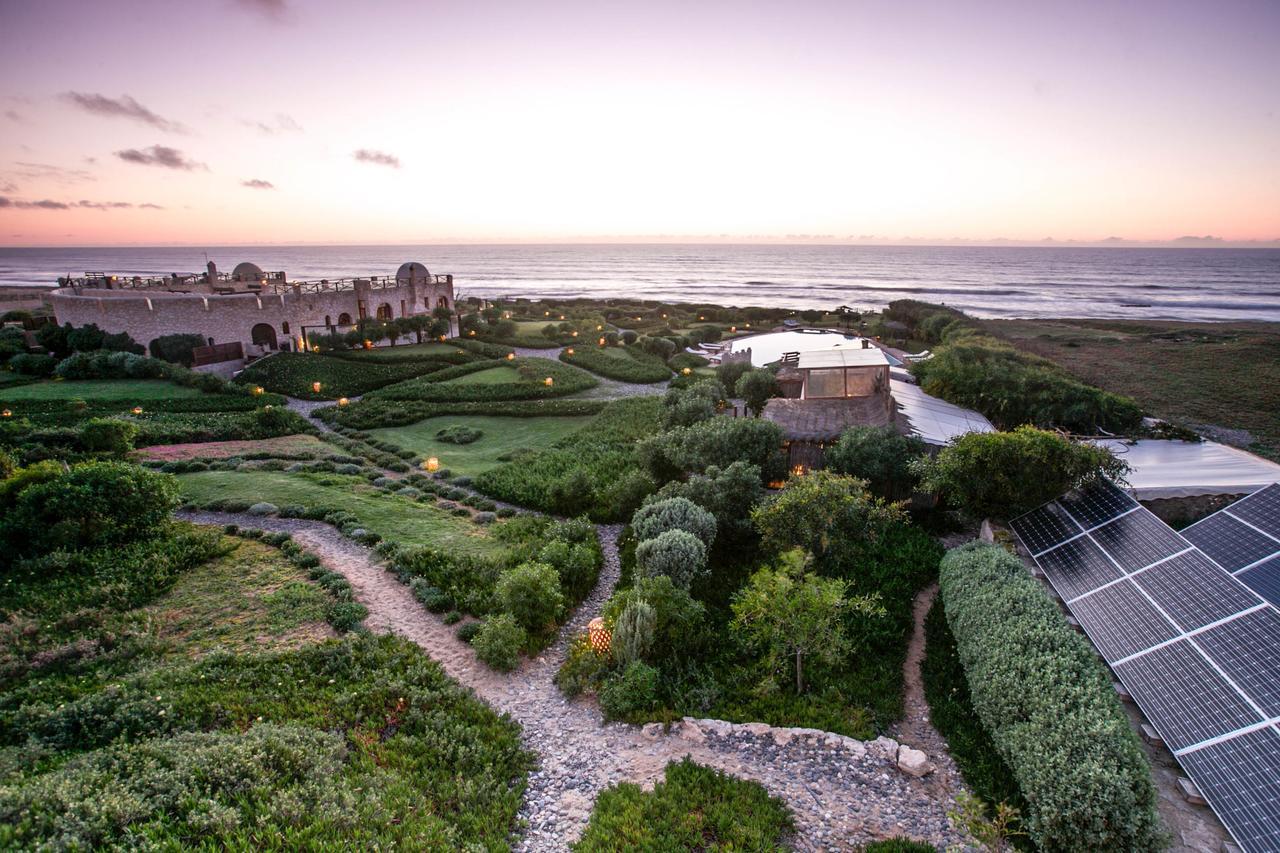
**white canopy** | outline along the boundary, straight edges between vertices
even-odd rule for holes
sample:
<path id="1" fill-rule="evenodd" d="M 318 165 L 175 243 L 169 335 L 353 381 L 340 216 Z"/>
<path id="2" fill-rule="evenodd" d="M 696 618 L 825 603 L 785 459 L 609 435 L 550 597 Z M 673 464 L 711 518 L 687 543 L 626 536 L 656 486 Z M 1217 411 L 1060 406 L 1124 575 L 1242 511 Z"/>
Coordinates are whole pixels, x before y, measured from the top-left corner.
<path id="1" fill-rule="evenodd" d="M 1211 441 L 1195 442 L 1144 439 L 1131 443 L 1120 440 L 1099 440 L 1095 443 L 1106 446 L 1133 468 L 1127 478 L 1135 498 L 1143 500 L 1217 494 L 1234 494 L 1251 493 L 1274 482 L 1280 482 L 1280 465 L 1242 450 Z"/>
<path id="2" fill-rule="evenodd" d="M 953 404 L 927 394 L 917 385 L 901 380 L 891 378 L 891 394 L 898 407 L 899 415 L 905 419 L 913 434 L 929 444 L 946 445 L 963 434 L 971 432 L 995 432 L 993 425 L 980 413 Z"/>

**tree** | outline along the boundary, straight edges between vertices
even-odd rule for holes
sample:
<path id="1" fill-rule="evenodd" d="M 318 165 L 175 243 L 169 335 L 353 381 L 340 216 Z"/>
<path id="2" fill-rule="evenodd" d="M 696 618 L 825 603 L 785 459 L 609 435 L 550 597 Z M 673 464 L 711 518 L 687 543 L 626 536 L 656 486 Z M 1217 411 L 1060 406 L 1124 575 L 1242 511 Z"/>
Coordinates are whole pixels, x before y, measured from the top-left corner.
<path id="1" fill-rule="evenodd" d="M 713 418 L 716 414 L 718 404 L 726 398 L 725 390 L 717 380 L 707 379 L 696 383 L 686 388 L 670 388 L 663 397 L 662 424 L 664 428 L 689 425 Z"/>
<path id="2" fill-rule="evenodd" d="M 902 509 L 870 495 L 866 490 L 866 481 L 828 471 L 818 471 L 790 479 L 783 491 L 761 505 L 753 513 L 752 518 L 763 539 L 766 550 L 780 553 L 799 546 L 821 561 L 830 552 L 848 549 L 856 550 L 862 545 L 877 542 L 891 525 L 905 522 L 906 516 Z"/>
<path id="3" fill-rule="evenodd" d="M 837 442 L 826 450 L 825 461 L 829 470 L 867 480 L 871 492 L 887 499 L 905 498 L 914 491 L 919 478 L 909 467 L 913 461 L 926 453 L 926 446 L 921 440 L 912 436 L 902 436 L 894 427 L 856 426 L 844 431 Z"/>
<path id="4" fill-rule="evenodd" d="M 914 469 L 921 477 L 921 488 L 941 493 L 947 501 L 973 519 L 992 518 L 1007 520 L 1081 486 L 1101 478 L 1122 482 L 1130 467 L 1104 447 L 1092 444 L 1075 442 L 1056 433 L 1025 426 L 1011 432 L 971 433 L 962 436 L 940 452 L 935 459 L 923 458 L 914 463 Z"/>
<path id="5" fill-rule="evenodd" d="M 636 601 L 643 601 L 655 610 L 656 622 L 649 654 L 650 660 L 661 661 L 680 656 L 698 642 L 705 617 L 705 606 L 691 597 L 688 591 L 675 585 L 669 576 L 641 577 L 629 588 L 615 592 L 604 608 L 604 619 L 611 628 L 616 627 L 619 618 L 629 605 Z"/>
<path id="6" fill-rule="evenodd" d="M 672 472 L 693 473 L 704 471 L 711 466 L 725 468 L 740 460 L 758 466 L 765 483 L 785 476 L 786 462 L 781 450 L 783 435 L 780 427 L 769 420 L 722 417 L 715 417 L 686 427 L 674 428 L 645 439 L 638 444 L 640 456 L 659 480 L 672 480 Z"/>
<path id="7" fill-rule="evenodd" d="M 777 395 L 779 391 L 775 375 L 769 370 L 761 368 L 751 370 L 742 374 L 734 387 L 736 396 L 743 399 L 747 408 L 755 417 L 759 417 L 763 411 L 768 400 Z"/>
<path id="8" fill-rule="evenodd" d="M 721 364 L 715 368 L 716 376 L 725 389 L 735 389 L 738 381 L 741 376 L 753 369 L 750 361 L 745 360 L 732 361 Z"/>
<path id="9" fill-rule="evenodd" d="M 850 650 L 850 643 L 844 631 L 844 614 L 851 612 L 883 616 L 885 611 L 876 597 L 846 597 L 847 583 L 841 579 L 825 578 L 805 571 L 806 556 L 800 548 L 783 555 L 775 568 L 760 569 L 734 598 L 732 628 L 741 633 L 751 645 L 763 649 L 766 666 L 775 673 L 793 665 L 796 693 L 805 692 L 804 670 L 806 659 L 830 665 L 838 664 Z"/>
<path id="10" fill-rule="evenodd" d="M 177 363 L 189 367 L 194 363 L 194 348 L 206 346 L 206 340 L 203 336 L 193 333 L 181 333 L 160 336 L 152 340 L 149 345 L 150 355 L 168 362 Z"/>

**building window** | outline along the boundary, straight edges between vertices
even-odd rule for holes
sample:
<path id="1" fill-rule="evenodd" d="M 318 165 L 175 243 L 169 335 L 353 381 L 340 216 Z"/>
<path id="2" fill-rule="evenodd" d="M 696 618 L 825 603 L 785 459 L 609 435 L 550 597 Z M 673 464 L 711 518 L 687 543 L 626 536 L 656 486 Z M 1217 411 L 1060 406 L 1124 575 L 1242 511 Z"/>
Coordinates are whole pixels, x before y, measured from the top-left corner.
<path id="1" fill-rule="evenodd" d="M 365 302 L 362 300 L 358 302 L 358 314 L 360 319 L 363 320 L 367 317 L 367 307 Z"/>
<path id="2" fill-rule="evenodd" d="M 284 335 L 290 335 L 290 327 L 288 321 L 283 321 L 281 325 L 281 329 Z"/>
<path id="3" fill-rule="evenodd" d="M 349 314 L 344 312 L 339 315 L 338 320 L 338 325 L 341 326 L 351 325 L 351 318 Z"/>
<path id="4" fill-rule="evenodd" d="M 325 315 L 324 325 L 331 330 L 332 324 L 330 315 Z"/>
<path id="5" fill-rule="evenodd" d="M 835 398 L 844 397 L 844 368 L 834 368 L 832 369 L 812 369 L 808 371 L 808 378 L 806 390 L 806 398 Z"/>
<path id="6" fill-rule="evenodd" d="M 449 307 L 447 298 L 445 296 L 441 296 L 438 298 L 437 307 L 448 309 L 447 308 Z"/>
<path id="7" fill-rule="evenodd" d="M 379 321 L 388 321 L 393 318 L 391 304 L 383 303 L 377 309 L 376 316 Z"/>
<path id="8" fill-rule="evenodd" d="M 405 300 L 401 300 L 401 316 L 408 316 L 407 308 L 407 304 Z"/>

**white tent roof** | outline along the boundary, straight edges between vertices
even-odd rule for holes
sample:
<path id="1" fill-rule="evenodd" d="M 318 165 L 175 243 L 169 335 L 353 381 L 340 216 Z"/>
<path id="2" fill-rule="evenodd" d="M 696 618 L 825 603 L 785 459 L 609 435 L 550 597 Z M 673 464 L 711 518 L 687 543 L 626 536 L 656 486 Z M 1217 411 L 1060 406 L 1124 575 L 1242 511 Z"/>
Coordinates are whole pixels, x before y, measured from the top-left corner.
<path id="1" fill-rule="evenodd" d="M 927 443 L 937 445 L 945 445 L 961 435 L 971 432 L 992 432 L 996 429 L 984 416 L 975 411 L 963 408 L 927 394 L 917 385 L 904 381 L 891 378 L 891 393 L 898 406 L 900 416 L 905 418 L 913 433 Z"/>
<path id="2" fill-rule="evenodd" d="M 1194 442 L 1143 439 L 1132 443 L 1119 440 L 1097 440 L 1131 466 L 1132 470 L 1127 478 L 1134 497 L 1140 500 L 1186 497 L 1202 495 L 1250 493 L 1280 480 L 1280 465 L 1239 449 L 1210 441 Z"/>

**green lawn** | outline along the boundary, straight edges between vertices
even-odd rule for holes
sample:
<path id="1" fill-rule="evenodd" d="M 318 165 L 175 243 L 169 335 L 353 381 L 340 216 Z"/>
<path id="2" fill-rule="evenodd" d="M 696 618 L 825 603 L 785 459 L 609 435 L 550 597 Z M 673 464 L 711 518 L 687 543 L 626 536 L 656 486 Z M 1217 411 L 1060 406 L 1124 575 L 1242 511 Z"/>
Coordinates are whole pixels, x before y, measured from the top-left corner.
<path id="1" fill-rule="evenodd" d="M 344 510 L 355 515 L 366 528 L 388 540 L 410 546 L 427 545 L 450 552 L 481 556 L 494 554 L 502 548 L 484 528 L 432 506 L 386 493 L 373 487 L 360 477 L 326 474 L 287 473 L 276 471 L 207 471 L 178 475 L 183 497 L 199 504 L 221 499 L 271 503 L 276 505 L 301 504 L 310 507 L 321 506 Z"/>
<path id="2" fill-rule="evenodd" d="M 83 380 L 55 381 L 52 380 L 15 387 L 4 392 L 4 401 L 45 400 L 130 401 L 200 397 L 205 393 L 197 389 L 177 385 L 161 380 Z"/>
<path id="3" fill-rule="evenodd" d="M 593 416 L 558 417 L 552 416 L 520 418 L 510 417 L 447 415 L 426 419 L 407 426 L 370 430 L 371 435 L 426 456 L 434 456 L 440 459 L 442 465 L 456 474 L 474 476 L 497 466 L 508 460 L 500 458 L 517 450 L 526 449 L 541 450 L 582 428 Z M 436 440 L 437 431 L 450 426 L 463 426 L 481 430 L 483 434 L 481 438 L 469 444 L 459 445 Z"/>
<path id="4" fill-rule="evenodd" d="M 504 365 L 485 369 L 444 381 L 439 384 L 461 385 L 459 384 L 494 385 L 514 383 L 523 381 L 518 371 L 512 367 Z"/>

